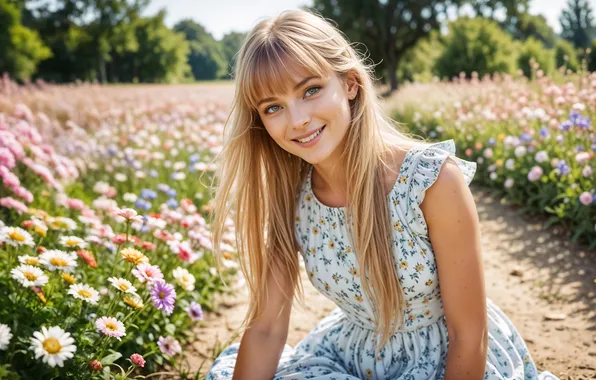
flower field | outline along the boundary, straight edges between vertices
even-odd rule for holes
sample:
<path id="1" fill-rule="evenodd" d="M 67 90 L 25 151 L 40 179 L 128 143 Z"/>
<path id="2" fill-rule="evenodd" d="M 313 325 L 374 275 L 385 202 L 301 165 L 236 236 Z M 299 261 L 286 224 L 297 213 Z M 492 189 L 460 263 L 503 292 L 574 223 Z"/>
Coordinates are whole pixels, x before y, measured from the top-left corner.
<path id="1" fill-rule="evenodd" d="M 208 219 L 213 160 L 221 145 L 220 136 L 228 109 L 225 101 L 218 100 L 217 89 L 146 87 L 103 88 L 89 85 L 66 87 L 18 88 L 5 78 L 0 90 L 0 305 L 0 379 L 53 379 L 134 378 L 165 370 L 184 375 L 184 367 L 180 365 L 185 343 L 192 339 L 191 328 L 203 318 L 203 312 L 213 308 L 213 295 L 224 291 L 224 284 L 238 271 L 232 256 L 233 226 L 230 222 L 222 249 L 226 256 L 219 271 L 213 256 Z"/>
<path id="2" fill-rule="evenodd" d="M 454 138 L 461 157 L 478 162 L 478 172 L 474 181 L 494 188 L 494 192 L 505 197 L 509 202 L 519 206 L 521 211 L 548 215 L 545 225 L 559 224 L 571 233 L 571 240 L 586 243 L 591 248 L 596 247 L 596 199 L 594 179 L 596 136 L 592 122 L 596 108 L 596 73 L 553 79 L 546 77 L 538 69 L 535 80 L 529 81 L 522 77 L 498 76 L 487 78 L 460 79 L 454 83 L 439 83 L 408 86 L 391 101 L 394 119 L 406 124 L 416 134 L 434 139 Z M 425 102 L 415 101 L 424 98 Z"/>

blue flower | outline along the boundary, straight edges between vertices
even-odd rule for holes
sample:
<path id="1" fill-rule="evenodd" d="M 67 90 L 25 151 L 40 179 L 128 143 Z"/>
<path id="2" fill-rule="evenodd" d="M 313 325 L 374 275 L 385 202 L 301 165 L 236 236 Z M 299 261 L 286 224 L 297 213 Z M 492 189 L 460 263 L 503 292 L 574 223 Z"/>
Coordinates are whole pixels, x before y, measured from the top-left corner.
<path id="1" fill-rule="evenodd" d="M 568 131 L 573 125 L 573 123 L 569 120 L 567 120 L 565 121 L 559 125 L 559 129 L 563 131 Z"/>
<path id="2" fill-rule="evenodd" d="M 493 146 L 496 144 L 496 140 L 494 138 L 490 138 L 488 141 L 488 145 Z"/>
<path id="3" fill-rule="evenodd" d="M 166 203 L 170 208 L 175 209 L 177 206 L 178 208 L 178 203 L 175 199 L 171 198 Z"/>
<path id="4" fill-rule="evenodd" d="M 176 190 L 172 188 L 168 189 L 166 193 L 167 193 L 167 195 L 171 198 L 175 198 L 177 194 Z"/>
<path id="5" fill-rule="evenodd" d="M 118 150 L 116 146 L 114 145 L 110 145 L 107 149 L 107 154 L 110 156 L 115 156 Z"/>
<path id="6" fill-rule="evenodd" d="M 158 172 L 154 169 L 152 169 L 149 171 L 149 175 L 152 177 L 157 178 L 158 176 Z"/>
<path id="7" fill-rule="evenodd" d="M 170 188 L 167 184 L 161 183 L 157 185 L 157 190 L 164 192 L 164 193 L 167 192 Z"/>
<path id="8" fill-rule="evenodd" d="M 189 161 L 192 165 L 193 164 L 199 161 L 200 159 L 200 155 L 195 153 L 196 154 L 194 154 L 189 157 Z"/>
<path id="9" fill-rule="evenodd" d="M 570 172 L 570 168 L 569 167 L 564 160 L 560 160 L 557 166 L 557 167 L 562 176 L 563 175 L 566 174 Z"/>
<path id="10" fill-rule="evenodd" d="M 579 145 L 575 147 L 575 152 L 579 152 L 584 151 L 584 147 L 580 145 Z"/>
<path id="11" fill-rule="evenodd" d="M 527 142 L 529 142 L 533 140 L 532 136 L 525 132 L 520 135 L 520 140 Z"/>
<path id="12" fill-rule="evenodd" d="M 540 136 L 547 138 L 551 135 L 550 134 L 548 128 L 544 127 L 542 127 L 539 132 Z"/>
<path id="13" fill-rule="evenodd" d="M 157 197 L 157 193 L 154 191 L 146 188 L 141 190 L 141 197 L 146 199 L 153 200 Z"/>

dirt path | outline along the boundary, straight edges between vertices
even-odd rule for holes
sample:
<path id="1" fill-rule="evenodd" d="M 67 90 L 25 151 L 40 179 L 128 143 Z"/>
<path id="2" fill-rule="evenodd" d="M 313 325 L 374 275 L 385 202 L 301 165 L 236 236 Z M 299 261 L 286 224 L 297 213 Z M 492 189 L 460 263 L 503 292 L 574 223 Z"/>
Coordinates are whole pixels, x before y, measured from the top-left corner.
<path id="1" fill-rule="evenodd" d="M 539 369 L 547 369 L 564 380 L 596 379 L 596 252 L 588 252 L 569 243 L 567 237 L 554 230 L 546 231 L 541 228 L 540 218 L 531 218 L 518 215 L 514 208 L 502 204 L 474 185 L 473 189 L 480 217 L 487 296 L 503 309 L 522 334 Z M 201 373 L 205 375 L 212 362 L 214 353 L 232 341 L 239 341 L 240 337 L 233 332 L 240 325 L 246 310 L 246 291 L 241 290 L 236 296 L 222 300 L 217 313 L 207 315 L 203 325 L 195 329 L 196 341 L 189 350 L 188 362 L 192 370 L 196 370 L 202 365 Z M 318 321 L 336 306 L 318 293 L 303 275 L 305 296 L 308 306 L 305 310 L 296 305 L 292 315 L 288 344 L 294 346 Z"/>

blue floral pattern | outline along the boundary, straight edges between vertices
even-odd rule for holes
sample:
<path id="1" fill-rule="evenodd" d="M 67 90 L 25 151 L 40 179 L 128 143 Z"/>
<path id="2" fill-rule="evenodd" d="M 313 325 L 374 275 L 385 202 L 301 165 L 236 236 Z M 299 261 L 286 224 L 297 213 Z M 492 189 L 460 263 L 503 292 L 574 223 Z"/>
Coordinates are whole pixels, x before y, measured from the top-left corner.
<path id="1" fill-rule="evenodd" d="M 437 267 L 426 224 L 420 206 L 427 190 L 436 180 L 443 164 L 449 156 L 455 161 L 469 185 L 476 171 L 476 164 L 456 157 L 454 140 L 448 140 L 408 151 L 400 168 L 398 179 L 388 197 L 393 230 L 394 266 L 405 294 L 405 306 L 404 325 L 393 334 L 388 344 L 379 351 L 374 350 L 380 336 L 374 331 L 372 306 L 361 286 L 358 262 L 345 225 L 345 208 L 327 206 L 318 201 L 311 188 L 312 166 L 298 196 L 295 224 L 295 231 L 310 282 L 324 295 L 335 302 L 338 307 L 320 322 L 294 349 L 286 345 L 278 366 L 274 379 L 353 380 L 358 379 L 426 380 L 443 379 L 448 347 L 448 332 L 442 305 Z M 523 339 L 510 320 L 491 300 L 487 299 L 489 346 L 484 379 L 557 380 L 555 376 L 545 371 L 539 374 Z M 236 342 L 224 350 L 217 358 L 207 376 L 207 380 L 230 379 L 233 373 L 239 346 Z"/>

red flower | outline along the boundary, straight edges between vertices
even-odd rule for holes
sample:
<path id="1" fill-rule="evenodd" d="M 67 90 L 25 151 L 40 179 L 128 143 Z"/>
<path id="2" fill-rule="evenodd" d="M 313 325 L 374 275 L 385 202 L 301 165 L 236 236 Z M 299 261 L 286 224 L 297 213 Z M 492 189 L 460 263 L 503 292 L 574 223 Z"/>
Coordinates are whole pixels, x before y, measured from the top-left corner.
<path id="1" fill-rule="evenodd" d="M 142 241 L 142 248 L 147 251 L 153 251 L 155 248 L 155 244 L 151 243 L 153 242 L 144 241 L 143 243 Z"/>

